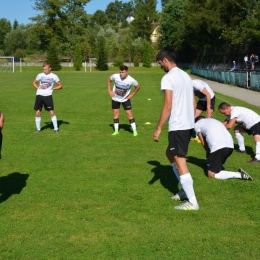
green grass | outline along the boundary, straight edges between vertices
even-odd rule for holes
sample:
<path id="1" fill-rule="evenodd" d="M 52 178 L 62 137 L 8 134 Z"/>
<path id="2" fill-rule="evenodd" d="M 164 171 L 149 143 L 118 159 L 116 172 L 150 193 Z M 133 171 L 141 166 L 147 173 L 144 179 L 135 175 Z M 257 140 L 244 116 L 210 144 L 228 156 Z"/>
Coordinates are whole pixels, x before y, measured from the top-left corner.
<path id="1" fill-rule="evenodd" d="M 232 179 L 225 181 L 206 178 L 204 174 L 205 154 L 202 147 L 195 142 L 191 142 L 187 159 L 189 168 L 194 180 L 194 186 L 201 210 L 194 212 L 175 211 L 172 207 L 180 203 L 171 201 L 172 194 L 177 192 L 178 185 L 171 168 L 165 156 L 165 150 L 167 143 L 167 124 L 164 128 L 158 143 L 154 142 L 152 138 L 160 113 L 164 96 L 160 92 L 160 81 L 164 72 L 158 68 L 147 69 L 131 67 L 129 73 L 139 81 L 141 88 L 138 94 L 132 100 L 133 112 L 138 128 L 138 136 L 133 138 L 125 112 L 121 108 L 120 121 L 121 127 L 119 136 L 113 136 L 111 103 L 106 84 L 107 78 L 118 69 L 113 68 L 105 72 L 76 72 L 65 70 L 57 72 L 64 86 L 63 90 L 54 92 L 55 111 L 60 125 L 60 135 L 55 135 L 48 112 L 42 112 L 42 132 L 35 135 L 34 109 L 35 90 L 32 86 L 32 82 L 39 70 L 25 70 L 21 73 L 1 73 L 0 92 L 1 90 L 0 108 L 5 114 L 4 140 L 0 165 L 0 259 L 119 259 L 235 259 L 259 259 L 259 222 L 260 218 L 259 203 L 259 166 L 245 163 L 254 155 L 255 145 L 251 136 L 245 135 L 247 154 L 233 154 L 226 162 L 225 169 L 234 171 L 241 167 L 251 174 L 255 181 L 249 182 Z M 224 100 L 236 105 L 245 106 L 260 113 L 260 108 L 217 93 L 216 107 Z M 215 117 L 221 121 L 225 118 L 216 110 Z"/>

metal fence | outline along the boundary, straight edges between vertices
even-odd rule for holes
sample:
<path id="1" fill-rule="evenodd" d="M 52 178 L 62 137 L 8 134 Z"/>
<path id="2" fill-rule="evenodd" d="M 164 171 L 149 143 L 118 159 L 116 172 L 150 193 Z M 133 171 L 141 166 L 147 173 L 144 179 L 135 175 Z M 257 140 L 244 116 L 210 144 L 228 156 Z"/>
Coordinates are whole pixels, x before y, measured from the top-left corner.
<path id="1" fill-rule="evenodd" d="M 191 74 L 199 76 L 203 78 L 204 78 L 222 83 L 234 85 L 243 88 L 252 89 L 250 90 L 260 91 L 260 72 L 258 71 L 241 70 L 231 71 L 233 72 L 227 71 L 217 70 L 201 68 L 192 67 L 191 70 Z"/>

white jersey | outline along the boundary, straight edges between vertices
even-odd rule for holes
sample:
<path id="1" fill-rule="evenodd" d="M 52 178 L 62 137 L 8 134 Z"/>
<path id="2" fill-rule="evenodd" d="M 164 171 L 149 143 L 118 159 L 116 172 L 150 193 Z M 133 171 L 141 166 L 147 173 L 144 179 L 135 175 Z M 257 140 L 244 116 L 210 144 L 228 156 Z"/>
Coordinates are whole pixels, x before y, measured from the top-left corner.
<path id="1" fill-rule="evenodd" d="M 172 107 L 170 116 L 168 120 L 168 131 L 184 130 L 193 129 L 194 127 L 194 96 L 193 92 L 192 81 L 189 75 L 185 72 L 177 67 L 175 67 L 169 71 L 166 75 L 164 75 L 161 81 L 161 91 L 168 90 L 172 90 Z"/>
<path id="2" fill-rule="evenodd" d="M 138 82 L 133 78 L 129 75 L 125 78 L 123 79 L 121 78 L 119 72 L 118 74 L 114 74 L 109 78 L 116 83 L 114 83 L 113 91 L 115 95 L 112 99 L 119 102 L 124 102 L 128 99 L 125 98 L 130 94 L 131 89 L 131 85 L 132 86 L 136 87 L 138 84 Z"/>
<path id="3" fill-rule="evenodd" d="M 251 110 L 244 107 L 235 106 L 231 106 L 231 112 L 230 116 L 226 116 L 228 121 L 234 118 L 236 118 L 236 122 L 240 124 L 243 123 L 243 127 L 247 129 L 249 129 L 257 123 L 260 122 L 260 117 L 258 114 Z"/>
<path id="4" fill-rule="evenodd" d="M 212 118 L 205 118 L 200 120 L 195 123 L 195 130 L 198 135 L 199 131 L 205 138 L 211 153 L 223 148 L 234 148 L 234 145 L 233 140 L 231 135 L 222 122 Z"/>
<path id="5" fill-rule="evenodd" d="M 37 90 L 36 95 L 47 96 L 48 96 L 52 95 L 54 83 L 56 82 L 56 83 L 60 81 L 57 75 L 56 75 L 52 73 L 47 74 L 43 73 L 41 73 L 37 75 L 36 80 L 39 81 L 39 87 Z"/>
<path id="6" fill-rule="evenodd" d="M 202 93 L 202 91 L 204 88 L 209 92 L 211 99 L 214 97 L 214 93 L 213 91 L 206 82 L 203 81 L 198 79 L 194 79 L 193 81 L 192 79 L 193 84 L 193 88 L 195 96 L 196 96 L 202 101 L 207 101 L 207 100 L 206 96 Z"/>

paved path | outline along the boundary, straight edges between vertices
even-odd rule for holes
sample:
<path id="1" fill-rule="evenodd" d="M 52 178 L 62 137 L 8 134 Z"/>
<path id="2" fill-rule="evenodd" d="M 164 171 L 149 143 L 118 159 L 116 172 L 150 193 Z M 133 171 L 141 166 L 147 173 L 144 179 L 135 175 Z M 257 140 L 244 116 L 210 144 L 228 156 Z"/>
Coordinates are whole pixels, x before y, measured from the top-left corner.
<path id="1" fill-rule="evenodd" d="M 233 86 L 228 85 L 213 81 L 202 78 L 202 80 L 208 83 L 208 84 L 212 89 L 215 92 L 236 98 L 259 107 L 260 107 L 260 92 L 258 92 L 239 87 Z M 192 75 L 190 76 L 193 78 L 199 78 Z"/>

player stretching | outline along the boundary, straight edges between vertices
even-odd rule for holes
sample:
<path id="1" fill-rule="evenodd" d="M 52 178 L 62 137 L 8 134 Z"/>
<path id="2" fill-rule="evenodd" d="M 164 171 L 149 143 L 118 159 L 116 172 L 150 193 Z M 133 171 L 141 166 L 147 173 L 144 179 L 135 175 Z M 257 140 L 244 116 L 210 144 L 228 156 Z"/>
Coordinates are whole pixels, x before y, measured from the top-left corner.
<path id="1" fill-rule="evenodd" d="M 168 137 L 169 143 L 166 152 L 167 157 L 172 164 L 173 170 L 182 187 L 182 189 L 175 195 L 180 201 L 182 198 L 182 194 L 186 195 L 188 199 L 186 202 L 173 208 L 179 210 L 198 210 L 199 208 L 193 186 L 193 180 L 186 163 L 186 155 L 188 151 L 188 146 L 194 126 L 194 117 L 196 105 L 192 81 L 187 73 L 177 67 L 176 60 L 176 55 L 171 47 L 164 47 L 157 55 L 157 60 L 161 67 L 167 74 L 162 77 L 161 84 L 161 89 L 164 94 L 164 102 L 160 118 L 153 136 L 154 141 L 158 141 L 159 135 L 164 124 L 168 119 Z"/>
<path id="2" fill-rule="evenodd" d="M 121 103 L 125 111 L 128 118 L 133 131 L 133 135 L 137 137 L 137 133 L 135 120 L 132 114 L 132 110 L 131 103 L 130 99 L 139 91 L 140 87 L 140 86 L 136 80 L 129 75 L 128 74 L 128 67 L 124 65 L 123 65 L 121 66 L 120 67 L 120 73 L 114 74 L 110 77 L 108 78 L 107 82 L 108 92 L 110 96 L 112 99 L 112 104 L 114 124 L 114 133 L 111 135 L 118 135 L 119 133 L 119 111 Z M 114 81 L 114 86 L 112 91 L 111 89 L 111 82 Z M 130 95 L 132 85 L 133 87 L 134 85 L 135 89 Z"/>
<path id="3" fill-rule="evenodd" d="M 59 133 L 58 125 L 56 116 L 54 112 L 54 105 L 52 95 L 53 90 L 59 90 L 63 87 L 57 75 L 51 73 L 51 67 L 49 63 L 44 63 L 43 66 L 43 73 L 38 74 L 36 78 L 33 82 L 33 86 L 37 89 L 36 96 L 35 104 L 34 108 L 36 112 L 36 116 L 35 120 L 36 124 L 36 129 L 35 133 L 37 133 L 41 131 L 41 114 L 42 108 L 44 105 L 45 110 L 49 111 L 54 128 L 55 133 Z M 56 82 L 57 86 L 53 87 Z M 39 81 L 39 86 L 38 84 Z"/>

